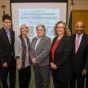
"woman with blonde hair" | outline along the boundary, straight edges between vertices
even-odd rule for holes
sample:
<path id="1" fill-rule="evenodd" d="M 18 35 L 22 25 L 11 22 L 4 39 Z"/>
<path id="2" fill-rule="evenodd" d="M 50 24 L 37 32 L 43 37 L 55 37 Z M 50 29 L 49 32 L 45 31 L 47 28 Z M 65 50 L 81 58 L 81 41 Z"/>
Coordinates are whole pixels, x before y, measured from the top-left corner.
<path id="1" fill-rule="evenodd" d="M 30 62 L 31 64 L 30 55 L 30 45 L 29 38 L 27 36 L 28 30 L 28 26 L 26 24 L 22 24 L 20 28 L 20 33 L 21 33 L 18 37 L 15 42 L 15 53 L 16 63 L 19 75 L 19 88 L 29 88 L 29 84 L 31 76 L 31 69 L 30 64 L 31 66 Z"/>
<path id="2" fill-rule="evenodd" d="M 70 33 L 69 29 L 68 29 L 66 24 L 64 23 L 66 22 L 60 21 L 58 22 L 57 22 L 54 29 L 56 36 L 53 40 L 52 45 L 50 52 L 50 63 L 52 70 L 52 75 L 54 84 L 54 88 L 68 88 L 68 82 L 70 82 L 72 73 L 70 72 L 72 72 L 71 69 L 72 71 L 71 66 L 71 62 L 70 58 L 72 49 L 71 41 L 69 37 L 70 37 L 71 34 Z"/>
<path id="3" fill-rule="evenodd" d="M 57 22 L 54 28 L 55 34 L 58 35 L 57 31 L 56 33 L 57 25 L 59 24 L 63 24 L 64 26 L 64 30 L 65 30 L 64 34 L 69 37 L 71 36 L 71 32 L 70 32 L 68 27 L 65 22 L 61 21 L 60 21 L 58 22 Z"/>

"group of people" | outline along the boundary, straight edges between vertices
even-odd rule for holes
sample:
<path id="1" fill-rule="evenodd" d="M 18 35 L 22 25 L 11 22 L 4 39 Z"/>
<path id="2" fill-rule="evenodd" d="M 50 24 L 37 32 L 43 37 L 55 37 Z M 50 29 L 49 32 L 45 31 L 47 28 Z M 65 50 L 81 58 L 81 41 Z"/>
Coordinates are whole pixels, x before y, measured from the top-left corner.
<path id="1" fill-rule="evenodd" d="M 3 26 L 0 30 L 0 80 L 2 83 L 2 87 L 5 88 L 17 88 L 15 87 L 16 77 L 16 68 L 18 69 L 19 83 L 19 88 L 29 88 L 29 85 L 31 77 L 31 68 L 32 64 L 33 66 L 35 81 L 36 88 L 49 88 L 50 80 L 50 74 L 52 71 L 52 75 L 54 86 L 54 88 L 76 88 L 76 80 L 77 82 L 77 88 L 84 88 L 84 79 L 86 78 L 86 86 L 85 88 L 88 88 L 88 44 L 88 35 L 84 33 L 85 26 L 83 22 L 82 21 L 78 21 L 75 26 L 76 32 L 75 34 L 71 35 L 71 34 L 65 22 L 61 21 L 57 22 L 54 28 L 54 31 L 56 36 L 51 43 L 51 39 L 47 36 L 46 35 L 46 29 L 44 25 L 42 24 L 36 26 L 36 32 L 37 36 L 32 39 L 32 42 L 30 42 L 30 40 L 27 36 L 28 30 L 29 32 L 28 27 L 26 24 L 22 24 L 20 27 L 20 34 L 15 40 L 15 34 L 11 27 L 12 20 L 11 17 L 7 14 L 2 17 L 3 25 Z M 7 78 L 9 77 L 9 84 L 8 86 Z"/>

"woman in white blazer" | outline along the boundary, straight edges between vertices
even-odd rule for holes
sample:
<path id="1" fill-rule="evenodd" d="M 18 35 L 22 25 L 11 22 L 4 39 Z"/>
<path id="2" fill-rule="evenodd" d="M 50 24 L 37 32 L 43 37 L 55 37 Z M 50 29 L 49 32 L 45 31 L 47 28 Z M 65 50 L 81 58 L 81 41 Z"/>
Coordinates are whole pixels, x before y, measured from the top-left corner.
<path id="1" fill-rule="evenodd" d="M 15 53 L 16 63 L 19 75 L 19 88 L 29 88 L 29 84 L 31 76 L 31 69 L 30 64 L 31 66 L 30 62 L 31 64 L 30 55 L 30 42 L 28 37 L 27 36 L 28 30 L 28 26 L 26 24 L 22 24 L 20 28 L 20 33 L 21 33 L 18 37 L 17 39 L 16 37 L 15 46 Z"/>

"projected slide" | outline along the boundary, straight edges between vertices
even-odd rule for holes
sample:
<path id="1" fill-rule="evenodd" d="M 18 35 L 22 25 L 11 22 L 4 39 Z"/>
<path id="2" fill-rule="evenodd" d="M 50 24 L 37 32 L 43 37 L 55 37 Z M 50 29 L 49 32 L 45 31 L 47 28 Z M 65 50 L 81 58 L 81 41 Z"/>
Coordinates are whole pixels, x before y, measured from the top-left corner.
<path id="1" fill-rule="evenodd" d="M 60 3 L 52 3 L 48 2 L 50 3 L 11 3 L 12 15 L 13 29 L 15 32 L 16 38 L 20 33 L 20 28 L 21 24 L 22 24 L 26 23 L 24 24 L 28 25 L 29 29 L 28 37 L 31 39 L 36 36 L 36 26 L 39 24 L 44 24 L 46 28 L 46 35 L 50 37 L 52 40 L 54 36 L 55 38 L 54 31 L 54 27 L 57 22 L 61 20 L 65 22 L 66 22 L 66 16 L 67 10 L 66 12 L 67 8 L 67 3 L 62 3 L 64 2 Z"/>
<path id="2" fill-rule="evenodd" d="M 41 8 L 43 9 L 37 8 L 36 9 L 34 8 L 32 9 L 19 9 L 19 28 L 20 26 L 20 25 L 25 23 L 26 24 L 29 26 L 29 30 L 28 37 L 32 37 L 31 38 L 35 36 L 36 34 L 36 26 L 39 24 L 44 24 L 46 28 L 46 35 L 52 38 L 55 36 L 54 33 L 54 26 L 56 22 L 60 20 L 60 9 L 56 8 L 50 9 L 52 8 L 48 9 L 50 8 L 46 9 L 48 8 Z"/>

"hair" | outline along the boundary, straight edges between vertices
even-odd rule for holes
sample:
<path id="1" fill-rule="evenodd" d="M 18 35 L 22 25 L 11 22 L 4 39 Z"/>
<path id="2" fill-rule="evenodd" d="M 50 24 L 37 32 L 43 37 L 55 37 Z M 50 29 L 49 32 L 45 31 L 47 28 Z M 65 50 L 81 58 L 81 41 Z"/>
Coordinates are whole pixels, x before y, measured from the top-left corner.
<path id="1" fill-rule="evenodd" d="M 11 20 L 12 21 L 11 15 L 10 17 L 8 14 L 6 14 L 2 16 L 2 20 L 4 23 L 5 19 Z"/>
<path id="2" fill-rule="evenodd" d="M 54 29 L 55 34 L 58 35 L 56 29 L 57 29 L 57 25 L 61 23 L 62 24 L 66 27 L 64 29 L 65 31 L 65 35 L 69 37 L 71 36 L 71 32 L 70 32 L 68 27 L 65 22 L 61 21 L 60 21 L 56 23 Z"/>
<path id="3" fill-rule="evenodd" d="M 22 24 L 20 27 L 20 32 L 21 34 L 21 29 L 24 27 L 28 29 L 29 32 L 29 29 L 27 25 L 26 24 Z"/>
<path id="4" fill-rule="evenodd" d="M 46 29 L 44 25 L 42 24 L 40 24 L 36 26 L 36 30 L 39 28 L 37 27 L 41 27 L 45 30 L 43 31 L 46 31 Z"/>

